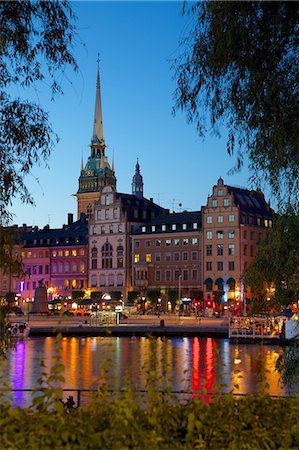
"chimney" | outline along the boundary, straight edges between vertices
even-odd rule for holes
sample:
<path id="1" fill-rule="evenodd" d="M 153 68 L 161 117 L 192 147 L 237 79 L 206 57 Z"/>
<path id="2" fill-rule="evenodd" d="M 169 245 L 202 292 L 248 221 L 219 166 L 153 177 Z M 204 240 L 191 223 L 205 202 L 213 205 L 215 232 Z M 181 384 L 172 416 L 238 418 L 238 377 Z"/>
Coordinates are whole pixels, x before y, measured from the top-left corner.
<path id="1" fill-rule="evenodd" d="M 153 197 L 150 197 L 150 202 L 153 202 Z"/>
<path id="2" fill-rule="evenodd" d="M 73 214 L 72 213 L 68 213 L 68 223 L 67 221 L 68 225 L 71 225 L 73 222 Z"/>

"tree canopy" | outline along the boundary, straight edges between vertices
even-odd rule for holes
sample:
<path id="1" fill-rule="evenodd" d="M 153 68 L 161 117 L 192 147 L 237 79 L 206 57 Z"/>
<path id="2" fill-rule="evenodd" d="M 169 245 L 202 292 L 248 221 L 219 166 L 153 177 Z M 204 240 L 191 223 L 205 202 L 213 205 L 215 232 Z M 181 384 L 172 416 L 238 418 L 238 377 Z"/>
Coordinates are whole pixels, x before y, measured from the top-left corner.
<path id="1" fill-rule="evenodd" d="M 264 182 L 270 186 L 278 201 L 291 202 L 298 206 L 299 169 L 298 78 L 298 5 L 294 2 L 245 1 L 247 2 L 205 1 L 196 3 L 183 11 L 190 14 L 190 33 L 181 43 L 182 52 L 173 64 L 177 85 L 175 93 L 175 110 L 185 110 L 188 121 L 195 123 L 200 136 L 205 136 L 209 130 L 219 132 L 219 126 L 224 124 L 228 129 L 227 149 L 229 154 L 237 154 L 237 163 L 233 170 L 240 170 L 247 152 L 252 176 L 250 181 L 262 187 Z"/>
<path id="2" fill-rule="evenodd" d="M 13 199 L 18 196 L 23 202 L 32 204 L 34 201 L 26 185 L 26 175 L 30 174 L 34 165 L 47 164 L 50 153 L 57 141 L 57 137 L 52 130 L 47 111 L 38 103 L 15 96 L 16 85 L 24 91 L 31 87 L 36 87 L 37 83 L 42 83 L 42 89 L 49 91 L 51 98 L 62 92 L 60 80 L 67 67 L 77 70 L 77 63 L 72 53 L 75 36 L 75 18 L 71 8 L 67 1 L 19 1 L 0 1 L 0 186 L 1 190 L 0 203 L 0 226 L 7 225 L 12 217 L 9 208 Z"/>
<path id="3" fill-rule="evenodd" d="M 257 255 L 249 267 L 245 272 L 244 279 L 245 284 L 251 286 L 254 292 L 258 292 L 273 298 L 279 304 L 283 306 L 287 306 L 298 299 L 299 287 L 299 242 L 298 238 L 299 218 L 293 211 L 289 210 L 276 218 L 273 225 L 266 237 L 259 244 Z"/>

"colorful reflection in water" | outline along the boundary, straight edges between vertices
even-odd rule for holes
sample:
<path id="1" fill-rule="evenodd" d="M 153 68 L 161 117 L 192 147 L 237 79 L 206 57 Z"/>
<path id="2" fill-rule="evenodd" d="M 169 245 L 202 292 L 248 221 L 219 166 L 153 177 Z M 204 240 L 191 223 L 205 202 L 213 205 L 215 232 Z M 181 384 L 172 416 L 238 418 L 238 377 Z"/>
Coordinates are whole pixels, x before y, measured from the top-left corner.
<path id="1" fill-rule="evenodd" d="M 258 392 L 261 376 L 268 383 L 270 395 L 291 395 L 279 382 L 279 375 L 275 369 L 275 363 L 281 350 L 279 346 L 243 345 L 231 344 L 225 339 L 201 338 L 179 338 L 151 340 L 147 338 L 94 337 L 80 338 L 72 337 L 62 339 L 58 345 L 61 349 L 61 358 L 65 368 L 65 389 L 95 389 L 103 382 L 107 383 L 111 389 L 119 389 L 129 384 L 138 390 L 146 389 L 149 373 L 156 373 L 156 384 L 159 389 L 164 389 L 167 384 L 172 391 L 185 390 L 192 390 L 195 397 L 203 388 L 206 392 L 213 392 L 215 385 L 222 385 L 221 391 L 243 394 Z M 37 381 L 43 371 L 49 372 L 57 345 L 54 338 L 32 338 L 26 341 L 18 342 L 7 358 L 4 369 L 4 379 L 9 380 L 13 389 L 36 389 Z M 24 392 L 17 391 L 14 397 L 14 403 L 24 407 Z M 41 359 L 44 363 L 44 369 L 41 365 Z"/>

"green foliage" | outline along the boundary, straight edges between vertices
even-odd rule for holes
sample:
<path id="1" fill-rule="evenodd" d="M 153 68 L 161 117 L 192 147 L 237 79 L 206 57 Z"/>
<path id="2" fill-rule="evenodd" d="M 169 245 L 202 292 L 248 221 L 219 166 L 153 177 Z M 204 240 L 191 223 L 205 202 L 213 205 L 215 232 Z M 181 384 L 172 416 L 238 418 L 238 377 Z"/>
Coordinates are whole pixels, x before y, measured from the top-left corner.
<path id="1" fill-rule="evenodd" d="M 203 137 L 211 129 L 219 135 L 219 128 L 224 122 L 228 130 L 227 150 L 229 154 L 237 153 L 236 171 L 243 163 L 245 152 L 249 158 L 250 168 L 253 172 L 252 181 L 259 185 L 264 182 L 268 183 L 277 199 L 293 200 L 298 205 L 299 171 L 298 144 L 299 139 L 298 112 L 298 8 L 296 2 L 238 1 L 234 2 L 220 1 L 194 2 L 187 10 L 191 17 L 188 36 L 181 43 L 182 52 L 173 64 L 177 86 L 175 94 L 176 103 L 175 109 L 186 110 L 188 122 L 195 122 L 199 135 Z"/>
<path id="2" fill-rule="evenodd" d="M 270 301 L 274 298 L 279 305 L 287 306 L 298 298 L 299 282 L 299 242 L 298 238 L 299 220 L 299 216 L 292 211 L 289 211 L 277 217 L 272 228 L 268 233 L 264 240 L 259 243 L 257 255 L 243 276 L 245 284 L 251 286 L 254 292 L 270 299 Z"/>
<path id="3" fill-rule="evenodd" d="M 16 243 L 17 237 L 18 237 L 14 231 L 10 229 L 3 229 L 0 225 L 0 267 L 3 273 L 15 275 L 20 275 L 22 272 L 22 263 L 20 258 L 14 251 Z"/>
<path id="4" fill-rule="evenodd" d="M 127 299 L 129 303 L 137 301 L 140 295 L 140 292 L 138 291 L 129 291 L 127 297 Z"/>
<path id="5" fill-rule="evenodd" d="M 284 347 L 284 351 L 278 358 L 276 362 L 276 369 L 280 372 L 282 381 L 285 384 L 291 386 L 295 386 L 295 387 L 299 385 L 299 334 L 297 338 L 292 340 L 288 346 Z"/>

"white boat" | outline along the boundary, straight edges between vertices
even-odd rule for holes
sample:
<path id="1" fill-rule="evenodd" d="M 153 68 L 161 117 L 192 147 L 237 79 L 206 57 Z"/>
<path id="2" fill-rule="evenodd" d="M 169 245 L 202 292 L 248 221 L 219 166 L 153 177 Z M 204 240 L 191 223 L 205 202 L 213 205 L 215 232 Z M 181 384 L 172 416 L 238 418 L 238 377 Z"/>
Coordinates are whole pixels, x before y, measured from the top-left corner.
<path id="1" fill-rule="evenodd" d="M 28 338 L 30 330 L 30 326 L 25 322 L 13 322 L 9 324 L 9 328 L 8 329 L 11 337 L 18 339 L 24 339 Z"/>

